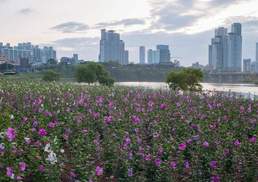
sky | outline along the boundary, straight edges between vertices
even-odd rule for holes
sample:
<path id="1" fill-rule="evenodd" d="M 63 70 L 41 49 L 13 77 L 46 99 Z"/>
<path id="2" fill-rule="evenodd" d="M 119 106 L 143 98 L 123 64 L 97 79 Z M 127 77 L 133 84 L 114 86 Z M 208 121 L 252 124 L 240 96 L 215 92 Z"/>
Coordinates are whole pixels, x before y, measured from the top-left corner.
<path id="1" fill-rule="evenodd" d="M 81 59 L 90 60 L 97 60 L 99 51 L 100 28 L 112 29 L 122 34 L 121 38 L 125 41 L 126 47 L 129 51 L 130 57 L 130 61 L 137 63 L 139 58 L 138 53 L 139 46 L 144 45 L 146 49 L 153 48 L 158 44 L 166 44 L 170 45 L 172 57 L 180 59 L 181 64 L 187 66 L 197 61 L 203 64 L 208 64 L 208 46 L 214 34 L 214 29 L 221 26 L 229 28 L 231 23 L 236 22 L 242 23 L 243 33 L 243 58 L 248 58 L 255 59 L 255 43 L 258 42 L 258 0 L 0 0 L 0 41 L 5 43 L 9 42 L 13 45 L 19 42 L 31 42 L 42 46 L 47 45 L 53 46 L 57 51 L 58 57 L 67 56 L 72 56 L 73 53 L 78 53 Z"/>

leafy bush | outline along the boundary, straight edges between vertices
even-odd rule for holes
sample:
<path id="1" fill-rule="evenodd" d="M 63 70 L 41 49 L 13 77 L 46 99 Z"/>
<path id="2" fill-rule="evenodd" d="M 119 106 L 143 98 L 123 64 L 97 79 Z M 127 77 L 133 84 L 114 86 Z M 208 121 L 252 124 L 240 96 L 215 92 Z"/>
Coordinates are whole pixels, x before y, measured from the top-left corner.
<path id="1" fill-rule="evenodd" d="M 164 182 L 177 181 L 256 181 L 258 177 L 257 170 L 258 145 L 256 140 L 258 132 L 257 119 L 258 101 L 226 96 L 218 93 L 206 93 L 185 95 L 176 92 L 162 91 L 149 91 L 137 89 L 77 86 L 66 84 L 18 81 L 10 81 L 0 80 L 0 181 L 57 181 L 156 181 Z"/>
<path id="2" fill-rule="evenodd" d="M 50 70 L 43 72 L 43 75 L 42 80 L 45 81 L 51 82 L 54 81 L 58 81 L 60 79 L 60 75 L 54 71 L 53 70 Z"/>
<path id="3" fill-rule="evenodd" d="M 180 89 L 178 90 L 189 91 L 198 91 L 202 90 L 202 86 L 200 84 L 203 78 L 203 74 L 201 70 L 189 68 L 178 71 L 173 71 L 169 73 L 166 79 L 166 81 L 171 89 L 175 90 Z"/>
<path id="4" fill-rule="evenodd" d="M 92 62 L 85 65 L 80 65 L 77 67 L 75 77 L 76 75 L 76 80 L 79 82 L 93 83 L 98 81 L 101 85 L 112 86 L 114 83 L 114 81 L 109 74 L 102 65 Z"/>

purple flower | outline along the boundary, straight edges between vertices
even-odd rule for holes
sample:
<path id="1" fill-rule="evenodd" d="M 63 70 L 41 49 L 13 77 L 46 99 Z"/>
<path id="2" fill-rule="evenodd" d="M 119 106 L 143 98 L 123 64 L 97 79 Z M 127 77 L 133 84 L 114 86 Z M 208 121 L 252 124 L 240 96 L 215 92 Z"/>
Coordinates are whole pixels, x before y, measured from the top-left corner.
<path id="1" fill-rule="evenodd" d="M 42 129 L 39 129 L 38 134 L 42 137 L 46 136 L 48 134 L 46 130 L 44 128 L 40 128 Z"/>
<path id="2" fill-rule="evenodd" d="M 103 168 L 99 166 L 97 166 L 95 172 L 96 172 L 96 176 L 100 176 L 103 175 Z"/>
<path id="3" fill-rule="evenodd" d="M 158 159 L 154 159 L 156 160 L 154 161 L 156 166 L 159 167 L 160 167 L 161 163 L 162 163 L 161 159 L 157 158 Z"/>
<path id="4" fill-rule="evenodd" d="M 204 148 L 208 148 L 209 147 L 209 143 L 206 141 L 204 141 L 202 145 Z"/>
<path id="5" fill-rule="evenodd" d="M 104 123 L 108 125 L 109 124 L 111 124 L 113 119 L 112 116 L 105 116 L 104 119 Z"/>
<path id="6" fill-rule="evenodd" d="M 237 148 L 238 147 L 242 144 L 241 143 L 238 139 L 234 141 L 234 144 Z"/>
<path id="7" fill-rule="evenodd" d="M 19 162 L 19 168 L 21 172 L 24 172 L 26 170 L 27 166 L 28 165 L 24 162 Z"/>
<path id="8" fill-rule="evenodd" d="M 14 173 L 12 168 L 11 167 L 7 167 L 6 170 L 6 175 L 12 179 L 14 179 Z"/>
<path id="9" fill-rule="evenodd" d="M 190 168 L 190 164 L 188 160 L 185 160 L 184 162 L 184 166 L 186 169 Z"/>
<path id="10" fill-rule="evenodd" d="M 38 171 L 42 173 L 45 171 L 45 166 L 43 165 L 39 165 L 38 167 Z"/>
<path id="11" fill-rule="evenodd" d="M 137 116 L 133 115 L 135 116 L 131 116 L 133 117 L 131 118 L 133 123 L 135 124 L 139 124 L 141 121 L 141 119 Z"/>
<path id="12" fill-rule="evenodd" d="M 256 139 L 257 141 L 256 136 L 253 136 L 249 138 L 249 142 L 254 143 L 256 143 Z"/>
<path id="13" fill-rule="evenodd" d="M 15 129 L 11 128 L 8 128 L 6 132 L 6 134 L 8 141 L 12 142 L 16 137 L 16 133 Z"/>
<path id="14" fill-rule="evenodd" d="M 147 154 L 144 158 L 146 161 L 150 161 L 151 159 L 151 154 Z"/>
<path id="15" fill-rule="evenodd" d="M 0 152 L 3 152 L 5 150 L 5 146 L 2 142 L 0 145 Z"/>
<path id="16" fill-rule="evenodd" d="M 216 175 L 215 175 L 211 177 L 211 182 L 220 182 L 220 177 Z"/>
<path id="17" fill-rule="evenodd" d="M 214 160 L 210 162 L 210 166 L 212 169 L 216 169 L 218 164 L 217 161 Z"/>
<path id="18" fill-rule="evenodd" d="M 170 168 L 175 169 L 177 168 L 177 163 L 175 161 L 171 161 L 173 162 L 170 162 Z"/>
<path id="19" fill-rule="evenodd" d="M 128 170 L 128 176 L 131 177 L 133 176 L 133 170 L 134 169 L 130 168 Z"/>
<path id="20" fill-rule="evenodd" d="M 165 110 L 167 107 L 167 105 L 163 103 L 160 105 L 160 109 L 163 110 Z"/>
<path id="21" fill-rule="evenodd" d="M 184 151 L 186 149 L 187 145 L 185 143 L 181 143 L 180 145 L 179 143 L 179 149 L 180 151 Z"/>

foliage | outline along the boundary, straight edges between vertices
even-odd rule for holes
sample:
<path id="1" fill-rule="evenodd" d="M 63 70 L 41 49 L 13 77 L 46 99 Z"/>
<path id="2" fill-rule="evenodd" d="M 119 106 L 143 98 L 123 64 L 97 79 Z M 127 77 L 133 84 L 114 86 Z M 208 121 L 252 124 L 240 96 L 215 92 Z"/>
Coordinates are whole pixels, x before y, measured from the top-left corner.
<path id="1" fill-rule="evenodd" d="M 256 139 L 258 132 L 257 119 L 258 101 L 244 99 L 212 92 L 196 94 L 192 92 L 188 94 L 166 91 L 155 91 L 117 87 L 85 86 L 42 82 L 16 81 L 0 80 L 0 181 L 61 181 L 156 181 L 160 182 L 183 181 L 256 181 L 258 177 L 257 170 L 258 145 Z"/>
<path id="2" fill-rule="evenodd" d="M 112 86 L 114 83 L 114 81 L 109 74 L 102 65 L 93 62 L 89 62 L 91 63 L 80 65 L 78 66 L 76 72 L 76 78 L 78 82 L 94 83 L 94 82 L 98 81 L 100 84 L 108 86 Z"/>
<path id="3" fill-rule="evenodd" d="M 203 78 L 203 74 L 201 70 L 189 68 L 178 71 L 173 71 L 169 73 L 166 79 L 166 81 L 170 88 L 174 90 L 178 90 L 177 89 L 185 91 L 198 91 L 202 90 L 202 86 L 200 84 Z"/>
<path id="4" fill-rule="evenodd" d="M 48 71 L 44 71 L 43 74 L 42 80 L 45 81 L 51 82 L 54 81 L 58 81 L 60 79 L 60 75 L 59 74 L 52 70 L 46 70 Z"/>
<path id="5" fill-rule="evenodd" d="M 53 59 L 49 59 L 47 62 L 48 65 L 57 65 L 58 64 L 57 60 Z"/>

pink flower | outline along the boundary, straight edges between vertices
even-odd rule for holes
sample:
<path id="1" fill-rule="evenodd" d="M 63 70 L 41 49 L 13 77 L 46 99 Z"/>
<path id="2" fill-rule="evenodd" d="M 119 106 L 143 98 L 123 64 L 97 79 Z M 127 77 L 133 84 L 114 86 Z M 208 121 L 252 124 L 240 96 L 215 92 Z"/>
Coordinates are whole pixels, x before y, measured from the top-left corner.
<path id="1" fill-rule="evenodd" d="M 209 147 L 209 143 L 206 141 L 201 145 L 205 148 L 208 148 Z"/>
<path id="2" fill-rule="evenodd" d="M 187 145 L 185 143 L 181 143 L 180 145 L 179 143 L 179 149 L 180 151 L 184 151 L 186 149 Z"/>
<path id="3" fill-rule="evenodd" d="M 45 171 L 45 166 L 43 165 L 39 165 L 38 167 L 38 171 L 42 173 Z"/>
<path id="4" fill-rule="evenodd" d="M 170 162 L 170 168 L 175 169 L 176 169 L 177 165 L 178 164 L 174 161 Z"/>
<path id="5" fill-rule="evenodd" d="M 104 119 L 104 123 L 108 125 L 109 124 L 111 124 L 113 119 L 112 116 L 105 116 Z"/>
<path id="6" fill-rule="evenodd" d="M 218 164 L 217 161 L 214 160 L 210 162 L 210 166 L 212 169 L 216 169 Z"/>
<path id="7" fill-rule="evenodd" d="M 42 137 L 46 136 L 48 134 L 46 130 L 44 128 L 40 128 L 42 129 L 39 129 L 38 134 Z"/>
<path id="8" fill-rule="evenodd" d="M 216 175 L 215 175 L 211 177 L 211 182 L 220 182 L 220 177 Z"/>
<path id="9" fill-rule="evenodd" d="M 163 103 L 163 104 L 160 105 L 160 109 L 163 110 L 165 110 L 167 107 L 167 105 Z"/>
<path id="10" fill-rule="evenodd" d="M 11 178 L 14 179 L 14 173 L 12 168 L 11 167 L 7 167 L 6 170 L 6 175 Z"/>
<path id="11" fill-rule="evenodd" d="M 162 162 L 161 159 L 157 158 L 156 160 L 155 158 L 155 164 L 157 167 L 161 167 L 160 166 Z"/>
<path id="12" fill-rule="evenodd" d="M 150 161 L 151 159 L 151 154 L 147 154 L 144 158 L 146 161 Z"/>
<path id="13" fill-rule="evenodd" d="M 249 142 L 254 143 L 256 143 L 256 136 L 253 136 L 249 138 Z"/>
<path id="14" fill-rule="evenodd" d="M 15 129 L 11 128 L 8 128 L 6 132 L 6 134 L 8 141 L 12 142 L 16 137 L 16 133 Z"/>
<path id="15" fill-rule="evenodd" d="M 234 141 L 234 144 L 237 148 L 238 147 L 242 144 L 241 143 L 238 139 Z"/>
<path id="16" fill-rule="evenodd" d="M 22 172 L 26 170 L 27 164 L 24 162 L 19 162 L 19 168 L 21 172 Z"/>
<path id="17" fill-rule="evenodd" d="M 135 116 L 131 116 L 133 117 L 131 118 L 133 123 L 135 124 L 139 124 L 141 121 L 141 119 L 137 116 L 133 115 Z"/>
<path id="18" fill-rule="evenodd" d="M 103 175 L 103 168 L 99 166 L 97 166 L 95 172 L 96 170 L 96 176 L 100 176 Z"/>

